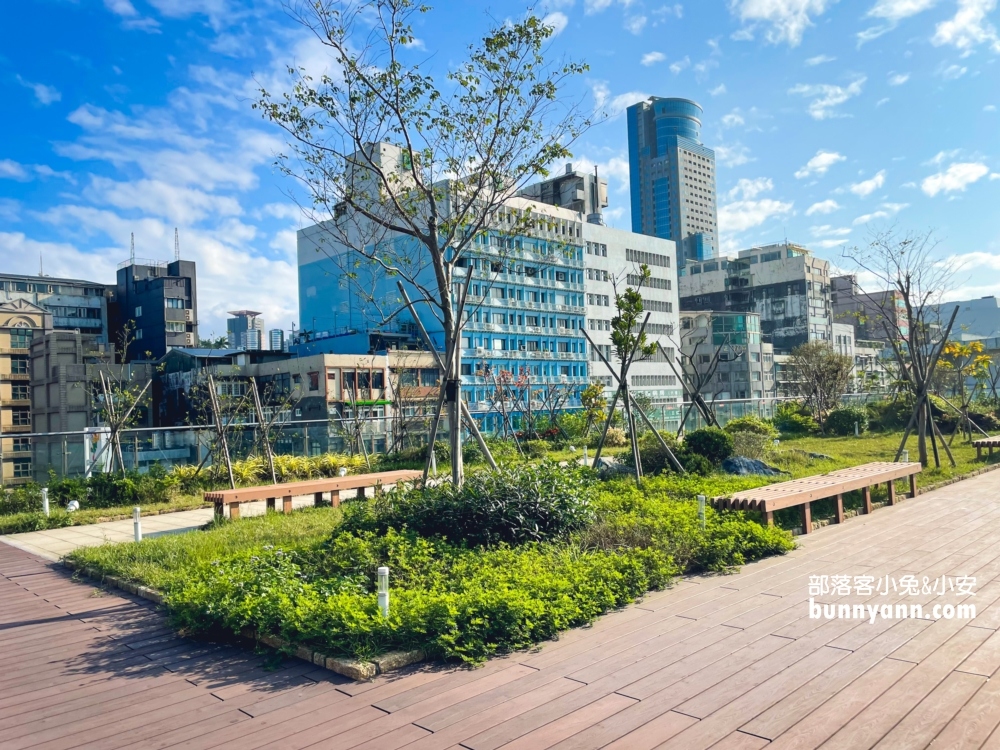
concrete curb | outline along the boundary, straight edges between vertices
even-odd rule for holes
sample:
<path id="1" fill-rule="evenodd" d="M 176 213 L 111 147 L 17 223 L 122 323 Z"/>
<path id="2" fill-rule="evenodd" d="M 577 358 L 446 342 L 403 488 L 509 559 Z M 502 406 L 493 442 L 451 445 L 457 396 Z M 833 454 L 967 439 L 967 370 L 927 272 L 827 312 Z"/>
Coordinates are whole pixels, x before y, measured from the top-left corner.
<path id="1" fill-rule="evenodd" d="M 274 649 L 286 652 L 302 660 L 357 681 L 368 681 L 378 675 L 397 670 L 425 660 L 425 653 L 420 650 L 390 652 L 374 657 L 372 661 L 363 661 L 331 657 L 307 647 L 294 647 L 289 643 L 278 637 L 269 635 L 258 635 L 255 631 L 245 630 L 240 635 Z M 163 605 L 163 594 L 152 588 L 125 581 L 115 576 L 104 575 L 93 569 L 79 566 L 69 559 L 63 559 L 61 564 L 79 574 L 107 585 L 148 600 L 158 605 Z"/>

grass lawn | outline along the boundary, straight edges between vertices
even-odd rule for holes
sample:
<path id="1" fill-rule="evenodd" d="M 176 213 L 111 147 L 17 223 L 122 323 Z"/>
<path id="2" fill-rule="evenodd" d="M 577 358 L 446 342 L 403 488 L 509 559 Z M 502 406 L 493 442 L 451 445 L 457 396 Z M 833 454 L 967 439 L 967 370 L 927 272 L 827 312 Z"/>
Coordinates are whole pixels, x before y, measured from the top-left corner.
<path id="1" fill-rule="evenodd" d="M 0 515 L 0 534 L 11 534 L 72 526 L 85 525 L 132 518 L 133 506 L 123 506 L 93 509 L 84 509 L 69 513 L 53 502 L 49 518 L 38 512 L 29 512 Z M 178 496 L 165 503 L 141 504 L 144 515 L 191 510 L 209 506 L 200 494 Z"/>

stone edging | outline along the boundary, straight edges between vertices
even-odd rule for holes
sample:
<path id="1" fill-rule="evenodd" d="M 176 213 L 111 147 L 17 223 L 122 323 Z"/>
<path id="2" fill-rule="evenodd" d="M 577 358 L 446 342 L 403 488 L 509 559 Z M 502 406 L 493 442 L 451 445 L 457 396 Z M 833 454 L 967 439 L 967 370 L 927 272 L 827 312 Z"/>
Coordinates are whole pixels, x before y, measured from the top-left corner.
<path id="1" fill-rule="evenodd" d="M 357 681 L 365 681 L 373 679 L 377 675 L 396 670 L 424 660 L 426 655 L 420 650 L 391 652 L 375 657 L 370 661 L 364 661 L 331 657 L 303 646 L 295 647 L 277 636 L 259 635 L 253 631 L 248 630 L 241 633 L 243 637 L 249 638 L 275 649 L 290 653 L 300 659 Z M 103 575 L 95 570 L 78 566 L 71 560 L 63 559 L 62 564 L 75 572 L 104 584 L 138 596 L 159 605 L 163 604 L 163 594 L 152 588 L 125 581 L 115 576 Z"/>

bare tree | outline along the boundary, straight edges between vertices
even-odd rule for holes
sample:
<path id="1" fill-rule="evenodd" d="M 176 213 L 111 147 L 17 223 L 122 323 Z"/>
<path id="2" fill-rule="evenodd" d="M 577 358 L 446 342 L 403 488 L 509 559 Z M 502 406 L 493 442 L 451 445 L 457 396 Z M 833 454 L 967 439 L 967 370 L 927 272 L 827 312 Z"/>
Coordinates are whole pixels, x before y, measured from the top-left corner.
<path id="1" fill-rule="evenodd" d="M 881 326 L 892 349 L 898 368 L 898 377 L 913 398 L 913 411 L 896 456 L 898 460 L 914 427 L 917 431 L 919 459 L 924 466 L 928 465 L 927 436 L 930 432 L 936 466 L 941 464 L 935 436 L 950 454 L 933 419 L 929 398 L 929 393 L 935 369 L 954 322 L 956 308 L 949 321 L 942 329 L 938 306 L 944 294 L 951 289 L 957 269 L 953 263 L 946 263 L 934 256 L 937 244 L 931 233 L 901 233 L 891 228 L 871 231 L 867 246 L 845 249 L 844 255 L 870 278 L 871 292 L 894 291 L 903 303 L 904 314 L 900 315 L 894 304 L 877 306 Z"/>
<path id="2" fill-rule="evenodd" d="M 822 433 L 826 414 L 837 407 L 841 396 L 846 393 L 850 385 L 854 364 L 853 358 L 839 353 L 826 341 L 811 341 L 796 347 L 792 352 L 789 363 L 794 372 L 799 393 L 814 410 Z"/>
<path id="3" fill-rule="evenodd" d="M 424 72 L 416 56 L 412 21 L 429 9 L 410 0 L 363 0 L 352 4 L 331 0 L 294 3 L 293 12 L 328 51 L 336 73 L 315 79 L 303 70 L 291 70 L 294 90 L 280 97 L 263 90 L 255 106 L 290 136 L 291 158 L 279 159 L 279 167 L 303 186 L 324 234 L 316 249 L 335 261 L 381 323 L 393 319 L 404 308 L 372 278 L 390 276 L 405 284 L 441 327 L 447 369 L 442 383 L 450 426 L 453 482 L 462 483 L 460 377 L 461 316 L 457 314 L 457 283 L 472 272 L 488 281 L 504 268 L 503 257 L 517 250 L 518 237 L 545 229 L 546 217 L 536 217 L 527 206 L 507 205 L 520 187 L 554 161 L 570 155 L 568 148 L 589 124 L 581 108 L 559 94 L 566 81 L 588 70 L 576 62 L 546 63 L 544 51 L 553 29 L 533 14 L 500 23 L 477 45 L 469 46 L 467 59 L 452 64 L 442 84 Z M 477 252 L 497 265 L 470 263 Z"/>

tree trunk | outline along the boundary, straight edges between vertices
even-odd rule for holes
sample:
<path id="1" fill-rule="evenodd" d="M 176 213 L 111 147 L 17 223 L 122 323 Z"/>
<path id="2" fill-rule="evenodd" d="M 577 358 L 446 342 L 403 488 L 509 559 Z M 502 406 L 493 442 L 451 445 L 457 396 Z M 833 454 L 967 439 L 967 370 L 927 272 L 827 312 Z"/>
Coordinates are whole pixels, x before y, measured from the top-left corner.
<path id="1" fill-rule="evenodd" d="M 918 454 L 920 463 L 925 467 L 929 466 L 928 459 L 926 437 L 926 428 L 927 424 L 926 409 L 926 401 L 922 401 L 918 406 L 917 424 L 918 444 Z"/>
<path id="2" fill-rule="evenodd" d="M 449 425 L 449 431 L 452 473 L 452 481 L 455 487 L 461 487 L 464 481 L 464 470 L 462 453 L 461 416 L 460 401 L 461 397 L 460 388 L 461 356 L 460 351 L 461 342 L 460 329 L 453 338 L 451 345 L 455 348 L 452 358 L 452 372 L 447 374 L 448 380 L 446 384 L 447 392 L 446 396 Z M 448 357 L 446 353 L 446 362 Z"/>
<path id="3" fill-rule="evenodd" d="M 642 469 L 641 464 L 641 460 L 630 400 L 627 383 L 623 382 L 621 387 L 623 392 L 623 401 L 626 419 L 626 425 L 630 442 L 633 459 L 635 466 L 635 476 L 638 487 L 641 487 Z"/>

